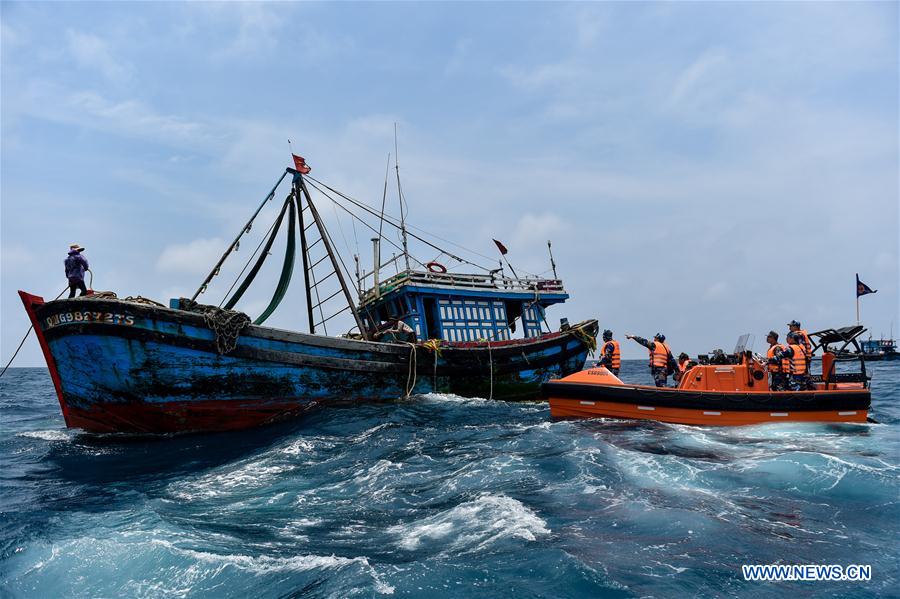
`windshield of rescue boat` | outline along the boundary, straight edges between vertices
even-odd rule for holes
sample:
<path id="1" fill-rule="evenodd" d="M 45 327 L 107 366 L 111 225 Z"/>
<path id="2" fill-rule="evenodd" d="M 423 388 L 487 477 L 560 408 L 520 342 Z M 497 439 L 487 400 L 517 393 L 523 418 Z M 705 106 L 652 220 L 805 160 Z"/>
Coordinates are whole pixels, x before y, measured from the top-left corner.
<path id="1" fill-rule="evenodd" d="M 743 354 L 747 349 L 752 350 L 753 347 L 754 337 L 752 334 L 748 333 L 740 336 L 738 339 L 733 353 L 736 355 Z"/>

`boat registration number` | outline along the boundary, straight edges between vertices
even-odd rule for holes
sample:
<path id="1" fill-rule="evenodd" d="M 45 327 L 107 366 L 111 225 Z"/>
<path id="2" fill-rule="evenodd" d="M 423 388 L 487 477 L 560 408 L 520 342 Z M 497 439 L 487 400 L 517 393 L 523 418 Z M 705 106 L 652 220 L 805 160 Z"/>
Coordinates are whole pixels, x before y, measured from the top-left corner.
<path id="1" fill-rule="evenodd" d="M 61 325 L 66 324 L 82 322 L 99 322 L 107 324 L 122 325 L 130 326 L 134 325 L 134 317 L 130 315 L 102 312 L 80 311 L 70 312 L 57 314 L 50 316 L 45 319 L 46 328 L 50 328 Z"/>

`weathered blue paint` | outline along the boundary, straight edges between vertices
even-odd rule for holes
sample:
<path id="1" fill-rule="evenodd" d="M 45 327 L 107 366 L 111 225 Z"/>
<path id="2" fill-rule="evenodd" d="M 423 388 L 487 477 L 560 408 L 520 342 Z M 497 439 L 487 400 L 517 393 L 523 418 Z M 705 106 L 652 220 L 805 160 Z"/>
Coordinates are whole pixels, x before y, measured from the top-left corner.
<path id="1" fill-rule="evenodd" d="M 63 411 L 70 425 L 95 430 L 135 430 L 148 431 L 235 428 L 290 415 L 309 405 L 351 401 L 380 401 L 433 391 L 509 399 L 536 399 L 541 382 L 577 371 L 583 366 L 587 352 L 584 334 L 556 333 L 532 340 L 490 344 L 447 344 L 436 353 L 422 345 L 380 343 L 318 336 L 254 326 L 244 329 L 234 350 L 223 356 L 217 353 L 214 333 L 206 327 L 203 317 L 193 313 L 114 300 L 78 299 L 26 306 L 38 327 L 38 334 L 57 384 Z M 596 322 L 583 325 L 587 335 L 596 335 Z"/>

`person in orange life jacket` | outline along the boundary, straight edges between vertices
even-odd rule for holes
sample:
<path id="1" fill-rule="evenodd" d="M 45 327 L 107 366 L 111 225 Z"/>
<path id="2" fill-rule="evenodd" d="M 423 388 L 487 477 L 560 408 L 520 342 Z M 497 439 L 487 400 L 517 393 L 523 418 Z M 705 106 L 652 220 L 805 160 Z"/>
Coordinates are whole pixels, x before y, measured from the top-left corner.
<path id="1" fill-rule="evenodd" d="M 770 389 L 773 391 L 783 391 L 788 389 L 788 376 L 790 372 L 790 360 L 776 357 L 776 353 L 783 353 L 787 347 L 778 343 L 778 333 L 774 331 L 770 331 L 766 338 L 769 345 L 767 353 L 767 358 L 768 369 L 770 376 Z"/>
<path id="2" fill-rule="evenodd" d="M 604 331 L 602 336 L 604 343 L 601 347 L 600 354 L 600 358 L 598 362 L 598 366 L 604 366 L 613 374 L 618 376 L 621 364 L 621 358 L 619 342 L 613 339 L 613 335 L 612 331 L 608 329 Z"/>
<path id="3" fill-rule="evenodd" d="M 680 382 L 686 372 L 687 372 L 697 364 L 692 361 L 687 353 L 681 352 L 678 357 L 677 370 L 675 373 L 674 378 Z"/>
<path id="4" fill-rule="evenodd" d="M 657 333 L 652 342 L 638 336 L 626 334 L 626 338 L 634 340 L 648 349 L 650 361 L 649 365 L 656 387 L 663 387 L 667 386 L 667 378 L 670 373 L 674 373 L 677 369 L 677 365 L 673 355 L 665 341 L 665 336 L 661 333 Z"/>
<path id="5" fill-rule="evenodd" d="M 800 345 L 803 346 L 807 356 L 807 370 L 808 372 L 811 359 L 813 354 L 812 345 L 806 330 L 801 328 L 801 324 L 797 320 L 793 320 L 788 324 L 789 328 L 789 332 L 795 333 L 799 335 Z"/>
<path id="6" fill-rule="evenodd" d="M 785 360 L 790 363 L 789 389 L 796 391 L 813 389 L 809 376 L 808 359 L 804 346 L 802 344 L 802 336 L 798 333 L 792 332 L 787 335 L 788 346 L 780 350 L 774 350 L 774 357 L 778 360 Z"/>

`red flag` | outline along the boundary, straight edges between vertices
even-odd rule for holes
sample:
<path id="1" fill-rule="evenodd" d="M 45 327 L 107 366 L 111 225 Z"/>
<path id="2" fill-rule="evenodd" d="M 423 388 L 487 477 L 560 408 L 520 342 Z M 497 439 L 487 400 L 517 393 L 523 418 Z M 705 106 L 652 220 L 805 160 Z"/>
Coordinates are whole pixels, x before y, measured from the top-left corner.
<path id="1" fill-rule="evenodd" d="M 296 170 L 302 174 L 307 174 L 312 170 L 306 163 L 304 158 L 295 154 L 292 154 L 293 159 Z"/>
<path id="2" fill-rule="evenodd" d="M 508 249 L 499 241 L 495 239 L 493 239 L 493 240 L 501 254 L 501 255 L 505 255 L 508 253 Z"/>

